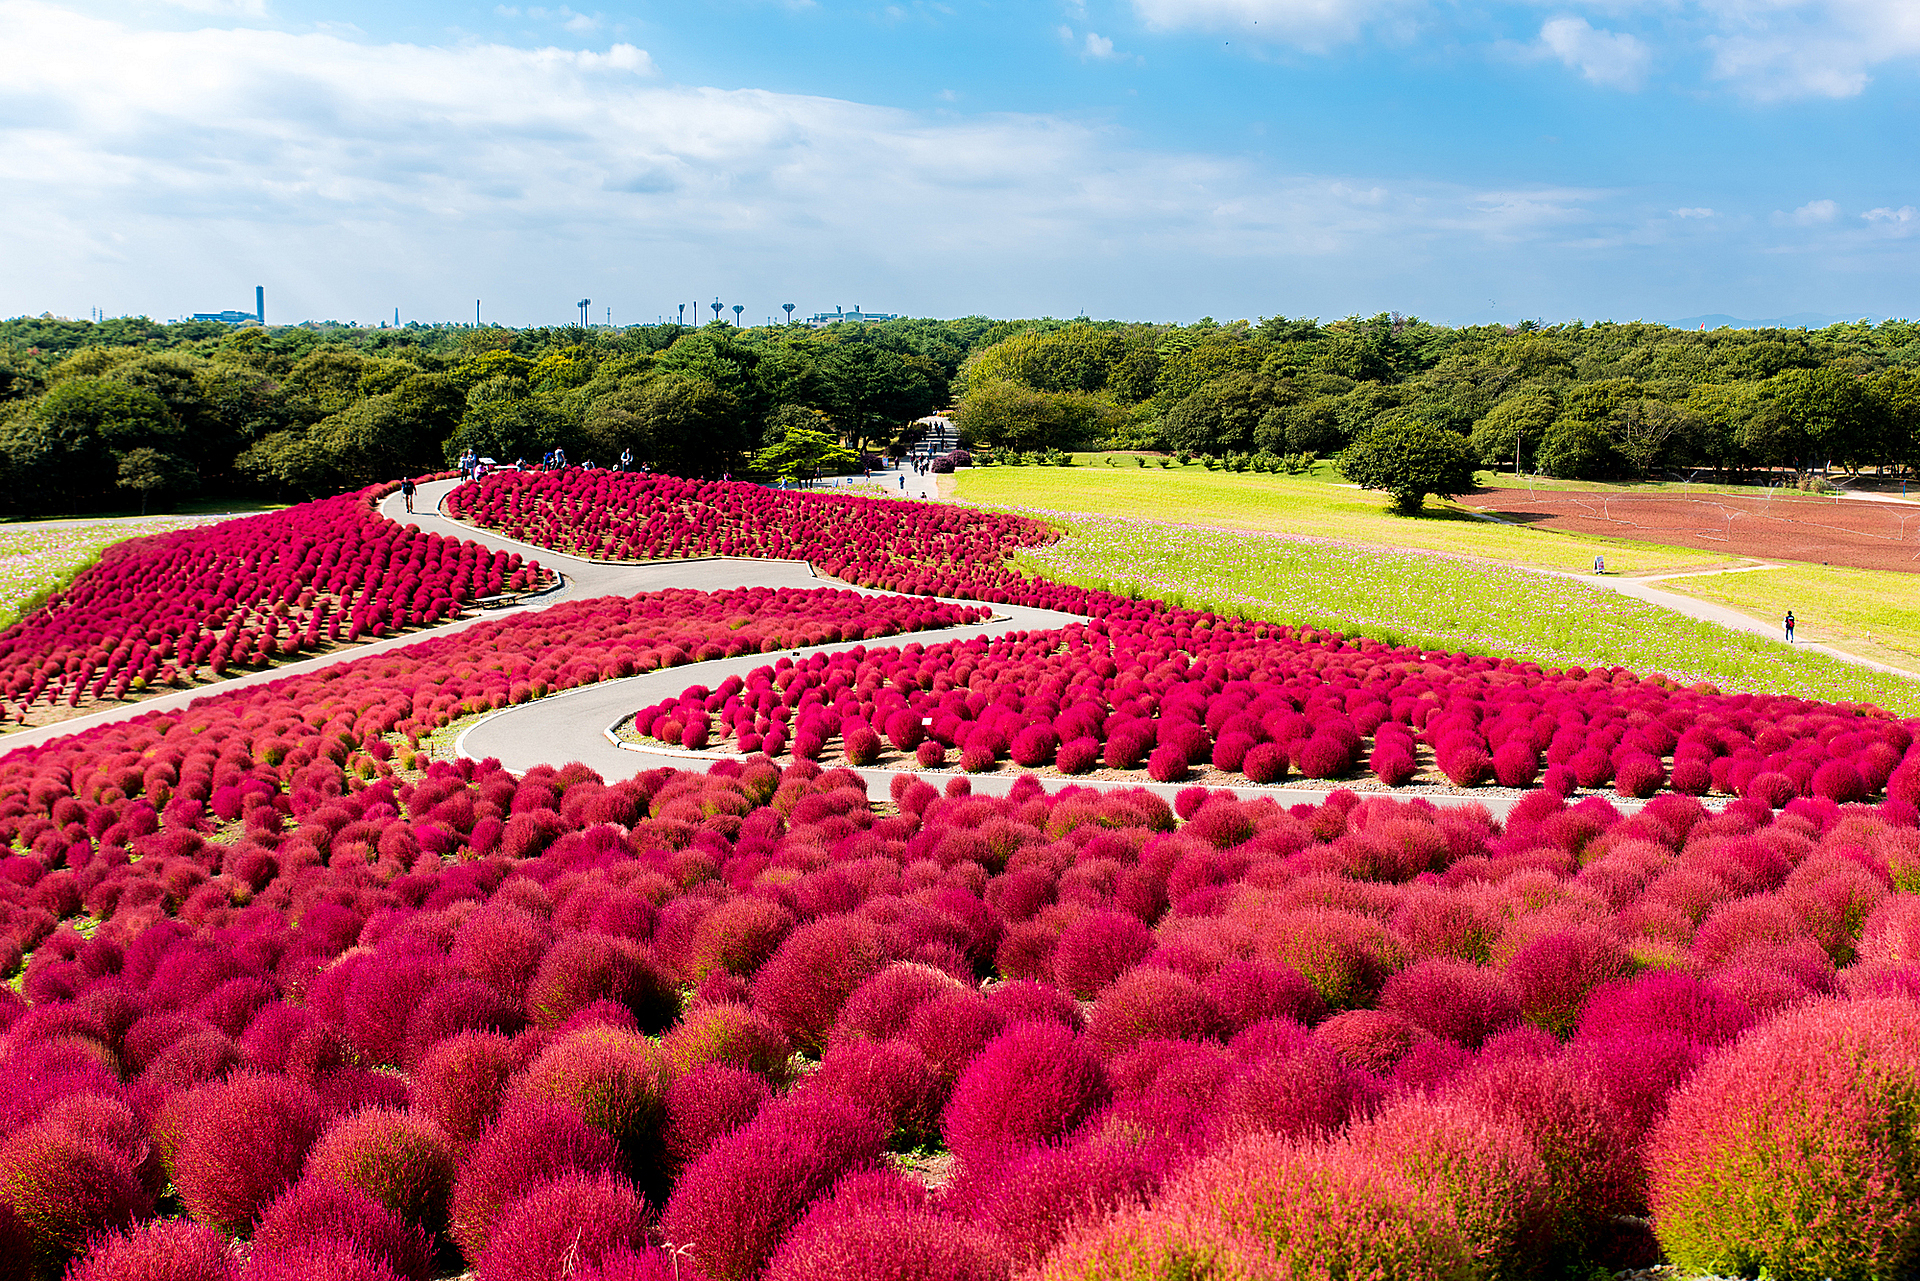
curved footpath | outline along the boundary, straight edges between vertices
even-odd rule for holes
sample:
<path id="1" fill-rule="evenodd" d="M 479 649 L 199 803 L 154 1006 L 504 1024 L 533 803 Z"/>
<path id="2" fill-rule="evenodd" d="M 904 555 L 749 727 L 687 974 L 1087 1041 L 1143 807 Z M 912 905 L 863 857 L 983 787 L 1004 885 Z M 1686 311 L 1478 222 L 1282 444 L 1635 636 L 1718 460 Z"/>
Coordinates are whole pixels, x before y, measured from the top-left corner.
<path id="1" fill-rule="evenodd" d="M 804 588 L 827 586 L 805 561 L 720 557 L 624 564 L 593 561 L 508 538 L 449 519 L 440 508 L 458 481 L 436 481 L 420 486 L 413 514 L 396 491 L 380 503 L 381 514 L 399 523 L 533 558 L 562 577 L 559 584 L 505 611 L 478 612 L 431 629 L 418 630 L 209 685 L 117 707 L 0 738 L 0 756 L 84 730 L 157 712 L 184 708 L 197 699 L 304 674 L 403 647 L 525 610 L 545 609 L 561 602 L 676 588 L 711 591 L 758 586 Z M 715 687 L 729 675 L 744 675 L 779 655 L 759 654 L 686 665 L 586 686 L 494 712 L 468 727 L 456 740 L 455 753 L 473 759 L 496 758 L 512 772 L 579 761 L 612 780 L 660 767 L 697 769 L 729 754 L 646 749 L 618 742 L 612 730 L 635 711 L 698 684 Z M 1001 604 L 992 619 L 982 624 L 879 638 L 875 644 L 931 643 L 1057 628 L 1086 620 L 1083 615 Z M 856 768 L 874 798 L 885 798 L 895 775 L 905 771 L 939 786 L 952 778 L 966 778 L 976 793 L 1005 794 L 1022 772 L 1012 768 L 984 773 Z M 1446 804 L 1479 804 L 1502 817 L 1525 793 L 1485 789 L 1466 791 L 1400 789 L 1360 793 Z M 1072 786 L 1109 790 L 1141 787 L 1170 798 L 1194 784 L 1043 776 L 1040 780 L 1050 791 Z M 1322 803 L 1333 789 L 1250 785 L 1224 788 L 1244 797 L 1270 796 L 1284 803 Z M 907 495 L 932 497 L 932 478 L 907 475 Z M 848 641 L 785 651 L 795 657 L 846 650 Z M 1640 808 L 1638 801 L 1609 797 L 1625 813 Z M 873 596 L 893 593 L 832 583 Z M 953 599 L 950 603 L 977 606 L 982 602 Z"/>

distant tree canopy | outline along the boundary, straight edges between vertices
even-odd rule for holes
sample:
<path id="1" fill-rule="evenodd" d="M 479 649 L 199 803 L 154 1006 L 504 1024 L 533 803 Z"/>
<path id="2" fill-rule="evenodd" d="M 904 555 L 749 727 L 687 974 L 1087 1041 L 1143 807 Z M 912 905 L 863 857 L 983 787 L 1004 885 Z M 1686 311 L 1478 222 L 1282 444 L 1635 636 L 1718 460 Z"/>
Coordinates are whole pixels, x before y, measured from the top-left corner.
<path id="1" fill-rule="evenodd" d="M 1459 436 L 1483 466 L 1540 470 L 1567 477 L 1631 477 L 1694 469 L 1913 468 L 1920 463 L 1920 324 L 1840 325 L 1821 330 L 1681 330 L 1641 323 L 1445 327 L 1394 314 L 1329 322 L 1286 319 L 1173 326 L 1084 321 L 1034 323 L 976 351 L 958 371 L 958 424 L 966 442 L 993 447 L 1043 438 L 1059 418 L 1057 396 L 1097 396 L 1105 409 L 1102 445 L 1222 454 L 1250 451 L 1337 454 L 1387 418 L 1431 425 Z"/>
<path id="2" fill-rule="evenodd" d="M 694 475 L 740 473 L 796 426 L 825 434 L 850 454 L 913 439 L 912 420 L 950 403 L 967 444 L 1024 451 L 1098 446 L 1336 455 L 1385 419 L 1424 424 L 1456 435 L 1479 463 L 1585 477 L 1649 475 L 1694 468 L 1912 468 L 1920 464 L 1920 326 L 1903 322 L 1797 330 L 1691 332 L 1644 324 L 1449 327 L 1386 314 L 1324 323 L 1286 318 L 1179 326 L 1074 320 L 901 320 L 869 325 L 594 329 L 281 327 L 17 319 L 0 323 L 0 478 L 9 511 L 80 511 L 250 491 L 304 497 L 445 466 L 467 448 L 505 463 L 564 447 L 571 458 L 609 463 L 626 450 L 652 470 Z"/>

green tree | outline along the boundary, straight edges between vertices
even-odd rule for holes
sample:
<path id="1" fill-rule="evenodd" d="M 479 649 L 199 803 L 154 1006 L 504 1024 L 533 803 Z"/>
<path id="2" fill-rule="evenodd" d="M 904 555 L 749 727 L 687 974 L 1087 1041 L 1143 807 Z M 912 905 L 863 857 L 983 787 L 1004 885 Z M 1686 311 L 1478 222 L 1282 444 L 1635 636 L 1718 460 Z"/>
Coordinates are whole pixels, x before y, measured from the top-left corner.
<path id="1" fill-rule="evenodd" d="M 1470 445 L 1479 463 L 1494 468 L 1513 465 L 1517 447 L 1522 455 L 1522 466 L 1534 458 L 1547 431 L 1557 416 L 1558 406 L 1552 393 L 1542 388 L 1525 388 L 1502 398 L 1472 429 Z"/>
<path id="2" fill-rule="evenodd" d="M 1865 381 L 1843 368 L 1831 366 L 1789 369 L 1768 380 L 1766 402 L 1759 414 L 1749 422 L 1747 445 L 1763 458 L 1775 462 L 1838 461 L 1850 466 L 1870 453 L 1876 441 L 1876 405 Z"/>
<path id="3" fill-rule="evenodd" d="M 1337 462 L 1343 477 L 1365 489 L 1385 491 L 1392 497 L 1395 509 L 1402 514 L 1418 514 L 1428 494 L 1451 496 L 1465 492 L 1473 487 L 1474 461 L 1466 441 L 1454 432 L 1398 415 L 1387 415 L 1377 420 L 1339 455 Z"/>
<path id="4" fill-rule="evenodd" d="M 142 446 L 129 450 L 119 457 L 117 471 L 117 486 L 138 492 L 141 500 L 141 515 L 146 516 L 150 499 L 160 493 L 185 494 L 197 484 L 197 475 L 191 464 L 184 460 L 150 447 Z"/>
<path id="5" fill-rule="evenodd" d="M 755 454 L 752 460 L 753 470 L 758 474 L 772 476 L 790 483 L 797 481 L 809 482 L 821 475 L 847 472 L 859 465 L 859 455 L 843 446 L 829 433 L 800 427 L 788 427 L 779 441 Z"/>
<path id="6" fill-rule="evenodd" d="M 81 375 L 63 381 L 0 426 L 0 456 L 6 463 L 10 504 L 29 511 L 83 510 L 109 502 L 116 488 L 119 456 L 132 449 L 146 445 L 177 456 L 183 432 L 155 393 L 104 377 Z"/>
<path id="7" fill-rule="evenodd" d="M 1619 469 L 1620 460 L 1613 441 L 1604 426 L 1581 416 L 1562 414 L 1547 431 L 1539 452 L 1539 465 L 1548 475 L 1564 479 L 1593 479 L 1614 473 Z"/>
<path id="8" fill-rule="evenodd" d="M 302 429 L 287 429 L 270 433 L 247 447 L 233 462 L 234 471 L 258 487 L 285 496 L 313 497 L 337 490 L 340 486 L 332 455 Z"/>
<path id="9" fill-rule="evenodd" d="M 1177 450 L 1213 454 L 1250 451 L 1254 443 L 1256 431 L 1274 402 L 1274 385 L 1254 373 L 1229 374 L 1208 382 L 1181 399 L 1163 417 L 1160 430 L 1168 445 Z"/>
<path id="10" fill-rule="evenodd" d="M 960 438 L 971 445 L 1020 451 L 1071 450 L 1101 441 L 1124 424 L 1127 415 L 1103 396 L 1078 391 L 1046 392 L 1012 380 L 973 382 L 953 417 Z"/>

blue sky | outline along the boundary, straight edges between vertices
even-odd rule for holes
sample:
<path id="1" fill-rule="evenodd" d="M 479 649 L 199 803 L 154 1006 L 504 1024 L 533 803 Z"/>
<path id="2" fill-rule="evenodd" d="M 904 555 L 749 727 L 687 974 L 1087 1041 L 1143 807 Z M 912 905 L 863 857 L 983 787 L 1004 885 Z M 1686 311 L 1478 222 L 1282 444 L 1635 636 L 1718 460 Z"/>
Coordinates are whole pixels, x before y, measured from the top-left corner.
<path id="1" fill-rule="evenodd" d="M 623 324 L 717 297 L 761 320 L 789 300 L 805 312 L 849 305 L 926 315 L 1076 315 L 1172 320 L 1403 311 L 1439 321 L 1913 314 L 1920 199 L 1911 137 L 1920 99 L 1920 5 L 1910 0 L 1058 0 L 882 4 L 813 0 L 619 0 L 599 6 L 287 0 L 0 0 L 0 191 L 13 243 L 0 260 L 0 314 L 180 313 L 250 305 L 253 284 L 266 285 L 270 319 L 468 319 L 480 297 L 488 319 L 517 324 L 565 322 L 582 296 Z"/>

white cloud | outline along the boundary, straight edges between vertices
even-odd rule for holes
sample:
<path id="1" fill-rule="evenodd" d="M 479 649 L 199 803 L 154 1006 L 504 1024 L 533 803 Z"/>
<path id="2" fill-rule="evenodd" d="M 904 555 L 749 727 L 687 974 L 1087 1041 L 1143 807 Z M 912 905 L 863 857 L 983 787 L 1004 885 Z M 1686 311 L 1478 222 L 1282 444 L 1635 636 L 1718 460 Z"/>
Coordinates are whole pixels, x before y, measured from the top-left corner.
<path id="1" fill-rule="evenodd" d="M 1715 212 L 1712 208 L 1704 207 L 1685 207 L 1672 210 L 1672 216 L 1681 220 L 1700 219 L 1710 219 L 1716 216 Z"/>
<path id="2" fill-rule="evenodd" d="M 1085 34 L 1084 49 L 1085 56 L 1096 59 L 1110 59 L 1115 56 L 1114 43 L 1110 38 L 1102 37 L 1090 31 Z"/>
<path id="3" fill-rule="evenodd" d="M 1421 5 L 1424 0 L 1133 0 L 1134 10 L 1148 28 L 1161 31 L 1188 30 L 1235 31 L 1265 42 L 1282 43 L 1318 51 L 1355 39 L 1369 23 Z"/>
<path id="4" fill-rule="evenodd" d="M 1827 198 L 1810 202 L 1796 209 L 1787 219 L 1793 224 L 1800 226 L 1813 226 L 1832 222 L 1839 214 L 1839 205 L 1834 201 Z"/>
<path id="5" fill-rule="evenodd" d="M 1920 56 L 1920 6 L 1909 0 L 1696 0 L 1704 17 L 1717 26 L 1706 42 L 1713 55 L 1714 75 L 1761 99 L 1856 96 L 1870 83 L 1875 67 Z"/>
<path id="6" fill-rule="evenodd" d="M 1909 205 L 1895 209 L 1887 207 L 1874 208 L 1861 215 L 1863 219 L 1872 222 L 1907 224 L 1920 219 L 1920 211 Z"/>
<path id="7" fill-rule="evenodd" d="M 1595 84 L 1627 90 L 1637 89 L 1643 83 L 1651 61 L 1650 49 L 1634 35 L 1597 29 L 1580 17 L 1558 17 L 1544 22 L 1540 35 L 1542 45 L 1551 54 Z"/>

